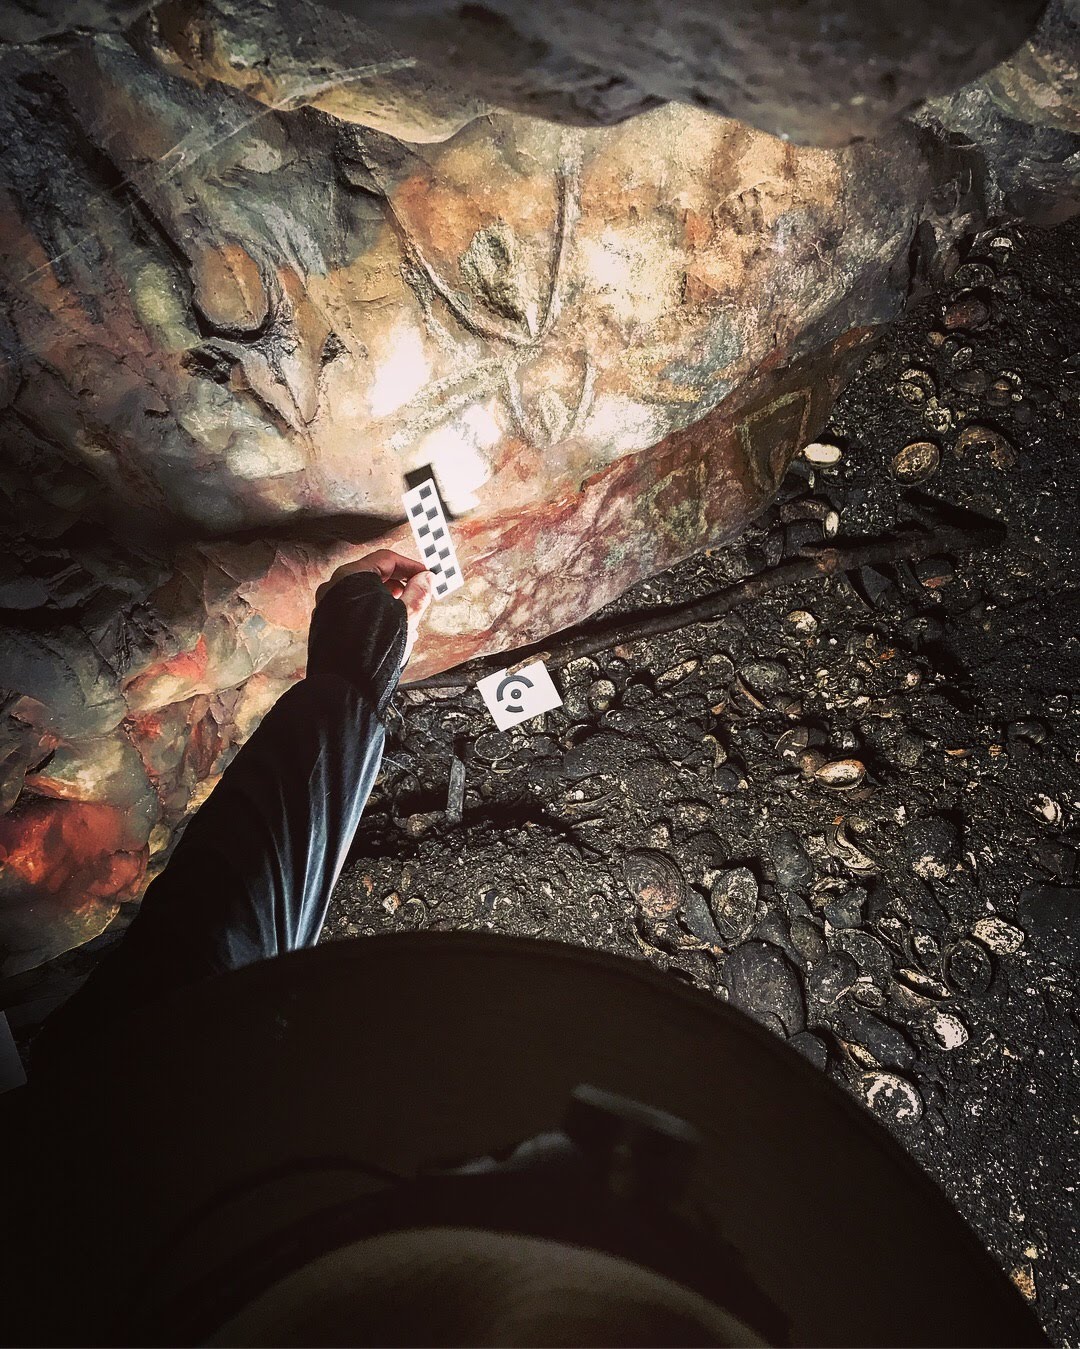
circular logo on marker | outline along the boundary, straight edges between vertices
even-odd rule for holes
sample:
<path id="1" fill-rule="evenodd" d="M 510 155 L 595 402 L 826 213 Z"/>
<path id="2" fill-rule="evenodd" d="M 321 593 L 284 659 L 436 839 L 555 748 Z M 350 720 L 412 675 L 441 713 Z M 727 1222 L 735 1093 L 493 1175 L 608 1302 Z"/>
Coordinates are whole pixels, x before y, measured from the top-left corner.
<path id="1" fill-rule="evenodd" d="M 496 690 L 496 699 L 507 712 L 520 714 L 523 710 L 523 701 L 526 688 L 530 689 L 534 687 L 534 682 L 524 675 L 510 675 L 501 681 Z"/>

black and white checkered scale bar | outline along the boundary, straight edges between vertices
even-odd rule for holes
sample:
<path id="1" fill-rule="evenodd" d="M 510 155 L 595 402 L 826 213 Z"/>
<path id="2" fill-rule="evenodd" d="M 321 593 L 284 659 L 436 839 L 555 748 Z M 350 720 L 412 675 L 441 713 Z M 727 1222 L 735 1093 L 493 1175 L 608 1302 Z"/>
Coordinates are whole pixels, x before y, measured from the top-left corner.
<path id="1" fill-rule="evenodd" d="M 460 568 L 440 499 L 433 480 L 429 480 L 405 493 L 403 498 L 405 509 L 424 563 L 435 575 L 435 598 L 442 598 L 464 584 Z"/>

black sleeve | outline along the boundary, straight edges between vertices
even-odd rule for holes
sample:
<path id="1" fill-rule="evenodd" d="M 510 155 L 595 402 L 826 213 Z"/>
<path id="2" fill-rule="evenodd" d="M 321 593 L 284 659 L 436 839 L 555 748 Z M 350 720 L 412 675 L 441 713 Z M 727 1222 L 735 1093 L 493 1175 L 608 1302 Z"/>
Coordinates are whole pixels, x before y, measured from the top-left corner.
<path id="1" fill-rule="evenodd" d="M 397 685 L 406 639 L 406 610 L 370 572 L 339 581 L 317 606 L 310 629 L 307 676 L 279 699 L 188 824 L 165 869 L 148 887 L 139 912 L 115 951 L 106 956 L 81 989 L 51 1018 L 34 1044 L 34 1072 L 65 1042 L 86 1044 L 105 1018 L 129 1012 L 174 988 L 317 941 L 331 896 L 380 766 L 385 735 L 381 718 Z"/>

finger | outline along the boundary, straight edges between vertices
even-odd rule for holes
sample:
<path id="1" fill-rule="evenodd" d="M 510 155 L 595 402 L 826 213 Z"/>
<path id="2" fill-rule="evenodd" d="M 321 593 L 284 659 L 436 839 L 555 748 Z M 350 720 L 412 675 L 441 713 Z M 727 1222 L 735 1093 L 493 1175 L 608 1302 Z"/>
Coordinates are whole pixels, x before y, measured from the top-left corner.
<path id="1" fill-rule="evenodd" d="M 356 570 L 371 570 L 377 572 L 384 582 L 397 581 L 403 584 L 413 577 L 427 570 L 424 563 L 408 557 L 389 549 L 380 549 L 360 559 L 354 564 L 348 564 Z"/>
<path id="2" fill-rule="evenodd" d="M 320 602 L 334 585 L 348 576 L 363 572 L 370 572 L 377 575 L 395 597 L 399 598 L 409 578 L 426 570 L 423 563 L 406 557 L 388 549 L 380 549 L 353 561 L 343 564 L 336 569 L 329 579 L 318 587 L 316 593 L 316 603 Z"/>
<path id="3" fill-rule="evenodd" d="M 406 608 L 410 624 L 417 625 L 432 601 L 434 591 L 435 577 L 430 571 L 424 570 L 410 578 L 400 597 Z"/>

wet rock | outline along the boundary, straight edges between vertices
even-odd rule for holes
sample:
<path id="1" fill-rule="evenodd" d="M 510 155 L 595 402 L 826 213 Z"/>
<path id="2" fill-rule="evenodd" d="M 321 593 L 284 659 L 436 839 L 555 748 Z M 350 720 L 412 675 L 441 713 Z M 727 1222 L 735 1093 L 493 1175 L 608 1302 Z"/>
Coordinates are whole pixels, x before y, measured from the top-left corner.
<path id="1" fill-rule="evenodd" d="M 752 930 L 758 914 L 759 900 L 757 880 L 748 867 L 735 867 L 710 877 L 709 906 L 719 932 L 729 945 L 744 940 Z"/>
<path id="2" fill-rule="evenodd" d="M 801 890 L 806 888 L 815 876 L 813 864 L 797 833 L 786 825 L 777 830 L 772 840 L 770 853 L 778 885 L 783 889 Z"/>
<path id="3" fill-rule="evenodd" d="M 786 957 L 774 947 L 761 942 L 751 941 L 737 948 L 724 961 L 720 976 L 731 1004 L 764 1023 L 769 1016 L 778 1018 L 788 1036 L 796 1034 L 805 1028 L 805 1007 L 802 989 L 797 973 Z"/>
<path id="4" fill-rule="evenodd" d="M 727 943 L 718 929 L 704 897 L 693 887 L 688 887 L 681 909 L 683 919 L 686 929 L 693 937 L 711 947 L 719 948 Z"/>
<path id="5" fill-rule="evenodd" d="M 680 869 L 670 857 L 654 849 L 639 849 L 626 854 L 623 865 L 623 874 L 626 887 L 644 915 L 654 921 L 669 918 L 683 905 L 686 897 L 686 882 Z"/>
<path id="6" fill-rule="evenodd" d="M 924 1106 L 920 1093 L 914 1084 L 899 1074 L 868 1071 L 859 1076 L 858 1085 L 869 1107 L 886 1122 L 892 1124 L 918 1124 L 923 1118 Z"/>
<path id="7" fill-rule="evenodd" d="M 856 888 L 849 888 L 825 904 L 823 910 L 824 916 L 831 927 L 836 929 L 857 928 L 862 924 L 865 899 L 864 893 Z"/>
<path id="8" fill-rule="evenodd" d="M 894 961 L 885 944 L 871 933 L 853 929 L 838 929 L 829 933 L 828 938 L 830 949 L 844 951 L 853 957 L 861 968 L 874 976 L 876 980 L 885 981 L 892 976 Z"/>
<path id="9" fill-rule="evenodd" d="M 603 771 L 615 771 L 635 754 L 632 743 L 622 736 L 602 732 L 590 736 L 581 743 L 569 749 L 563 757 L 561 773 L 569 781 L 579 781 Z"/>

